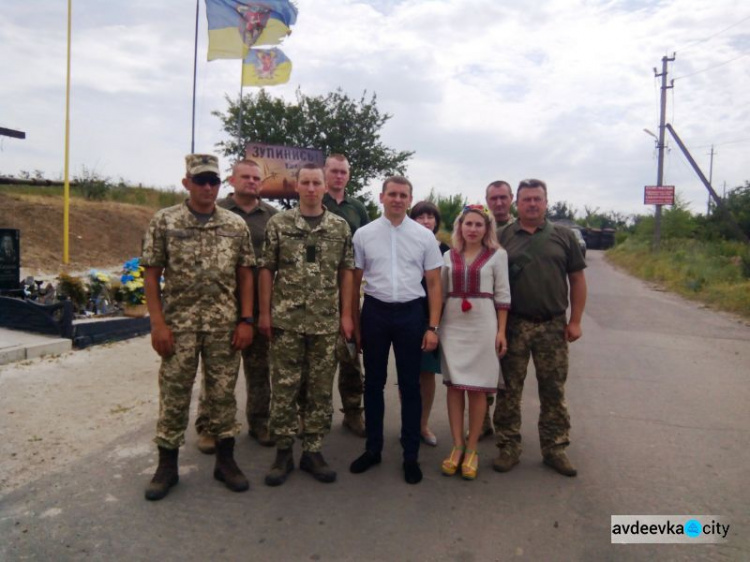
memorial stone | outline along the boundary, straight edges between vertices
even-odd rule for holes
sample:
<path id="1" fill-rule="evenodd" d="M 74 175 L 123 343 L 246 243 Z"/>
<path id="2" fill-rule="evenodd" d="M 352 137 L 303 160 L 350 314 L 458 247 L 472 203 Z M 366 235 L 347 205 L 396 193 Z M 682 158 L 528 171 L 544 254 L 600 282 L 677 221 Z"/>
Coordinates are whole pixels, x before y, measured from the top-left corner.
<path id="1" fill-rule="evenodd" d="M 20 286 L 20 231 L 16 229 L 0 229 L 0 292 L 15 292 L 19 290 Z"/>

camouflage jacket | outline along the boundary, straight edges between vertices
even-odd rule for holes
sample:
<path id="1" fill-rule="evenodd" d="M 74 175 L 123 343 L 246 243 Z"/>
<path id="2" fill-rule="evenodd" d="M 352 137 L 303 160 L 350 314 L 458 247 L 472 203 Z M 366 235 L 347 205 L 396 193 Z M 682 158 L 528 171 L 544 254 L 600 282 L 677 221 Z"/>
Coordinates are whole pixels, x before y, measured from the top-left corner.
<path id="1" fill-rule="evenodd" d="M 345 220 L 326 210 L 320 224 L 312 230 L 297 208 L 274 215 L 267 223 L 263 253 L 258 266 L 276 273 L 271 301 L 272 323 L 274 327 L 306 334 L 325 334 L 336 333 L 339 329 L 339 269 L 354 269 L 352 242 L 350 229 Z"/>
<path id="2" fill-rule="evenodd" d="M 235 326 L 238 318 L 239 306 L 236 295 L 236 268 L 240 266 L 251 267 L 255 265 L 255 259 L 248 229 L 243 219 L 232 212 L 217 206 L 213 215 L 205 225 L 201 225 L 188 208 L 186 202 L 158 211 L 151 221 L 144 239 L 141 263 L 144 267 L 159 267 L 164 269 L 164 287 L 162 297 L 162 305 L 167 325 L 175 332 L 200 332 L 231 331 Z"/>

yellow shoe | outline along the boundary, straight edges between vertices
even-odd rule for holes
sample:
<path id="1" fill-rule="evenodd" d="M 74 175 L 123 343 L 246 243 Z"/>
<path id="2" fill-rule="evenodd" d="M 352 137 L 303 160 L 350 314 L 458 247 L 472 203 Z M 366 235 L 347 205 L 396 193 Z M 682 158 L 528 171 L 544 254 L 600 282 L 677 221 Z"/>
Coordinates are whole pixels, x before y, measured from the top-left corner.
<path id="1" fill-rule="evenodd" d="M 451 476 L 455 475 L 461 463 L 464 453 L 465 447 L 458 447 L 454 446 L 449 457 L 444 460 L 441 467 L 442 474 L 446 476 Z"/>
<path id="2" fill-rule="evenodd" d="M 470 451 L 466 450 L 468 454 L 464 456 L 464 460 L 461 466 L 461 470 L 462 478 L 466 480 L 473 480 L 477 477 L 479 458 L 476 450 Z"/>

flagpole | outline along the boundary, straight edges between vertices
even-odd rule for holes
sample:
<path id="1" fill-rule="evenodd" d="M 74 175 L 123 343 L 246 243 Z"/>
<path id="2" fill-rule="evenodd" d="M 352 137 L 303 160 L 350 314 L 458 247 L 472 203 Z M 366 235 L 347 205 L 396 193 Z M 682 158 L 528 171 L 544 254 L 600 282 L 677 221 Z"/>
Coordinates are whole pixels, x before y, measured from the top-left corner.
<path id="1" fill-rule="evenodd" d="M 194 71 L 193 75 L 192 120 L 191 149 L 191 154 L 195 153 L 195 117 L 196 95 L 197 64 L 197 45 L 198 39 L 199 17 L 199 8 L 200 0 L 196 0 L 195 36 L 194 45 Z"/>
<path id="2" fill-rule="evenodd" d="M 241 71 L 240 75 L 241 79 L 240 90 L 238 121 L 237 133 L 238 137 L 238 144 L 240 149 L 243 153 L 242 158 L 244 158 L 244 151 L 242 145 L 242 128 L 243 106 L 242 100 L 243 100 L 243 85 L 244 60 L 241 59 Z"/>
<path id="3" fill-rule="evenodd" d="M 67 41 L 67 62 L 66 85 L 66 105 L 64 155 L 64 206 L 63 229 L 63 264 L 67 265 L 69 262 L 69 212 L 70 194 L 69 171 L 69 147 L 70 125 L 70 93 L 71 71 L 71 46 L 72 0 L 68 0 Z"/>

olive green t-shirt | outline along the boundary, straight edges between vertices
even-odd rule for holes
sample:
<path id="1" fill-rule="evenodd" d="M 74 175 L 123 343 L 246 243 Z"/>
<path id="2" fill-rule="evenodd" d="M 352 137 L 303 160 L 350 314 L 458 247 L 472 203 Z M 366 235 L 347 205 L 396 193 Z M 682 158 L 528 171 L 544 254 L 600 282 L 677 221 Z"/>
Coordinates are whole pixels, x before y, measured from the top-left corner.
<path id="1" fill-rule="evenodd" d="M 553 229 L 544 244 L 536 251 L 531 260 L 511 282 L 511 313 L 534 317 L 546 317 L 565 313 L 568 305 L 568 274 L 583 270 L 586 264 L 573 232 L 567 227 L 551 224 Z M 522 229 L 519 220 L 502 230 L 500 242 L 507 252 L 509 268 L 527 250 L 534 236 L 540 236 L 543 226 L 531 234 Z"/>
<path id="2" fill-rule="evenodd" d="M 250 231 L 253 248 L 256 256 L 262 255 L 262 247 L 265 235 L 266 225 L 271 216 L 279 212 L 278 210 L 261 199 L 258 205 L 248 213 L 238 206 L 235 200 L 231 196 L 218 201 L 217 205 L 221 207 L 232 211 L 244 219 Z"/>
<path id="3" fill-rule="evenodd" d="M 330 194 L 326 193 L 323 198 L 323 204 L 328 210 L 344 219 L 350 227 L 352 236 L 353 236 L 357 229 L 369 223 L 369 218 L 365 205 L 355 198 L 346 195 L 339 205 Z"/>

